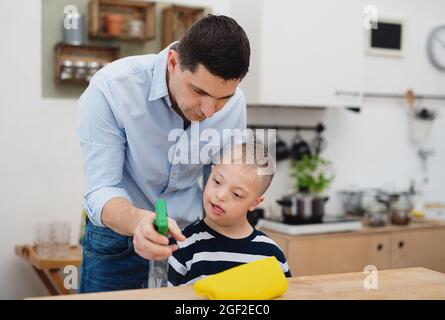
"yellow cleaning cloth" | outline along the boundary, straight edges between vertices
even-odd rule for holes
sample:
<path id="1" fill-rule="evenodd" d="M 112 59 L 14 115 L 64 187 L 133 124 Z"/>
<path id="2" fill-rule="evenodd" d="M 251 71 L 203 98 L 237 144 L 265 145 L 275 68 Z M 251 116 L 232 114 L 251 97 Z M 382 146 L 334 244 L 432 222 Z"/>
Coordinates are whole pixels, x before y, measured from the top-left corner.
<path id="1" fill-rule="evenodd" d="M 216 274 L 209 276 L 194 283 L 193 287 L 197 295 L 205 297 L 214 300 L 263 300 L 270 299 L 281 296 L 288 288 L 288 283 L 284 274 L 280 267 L 279 263 L 275 257 L 270 257 L 244 264 Z"/>

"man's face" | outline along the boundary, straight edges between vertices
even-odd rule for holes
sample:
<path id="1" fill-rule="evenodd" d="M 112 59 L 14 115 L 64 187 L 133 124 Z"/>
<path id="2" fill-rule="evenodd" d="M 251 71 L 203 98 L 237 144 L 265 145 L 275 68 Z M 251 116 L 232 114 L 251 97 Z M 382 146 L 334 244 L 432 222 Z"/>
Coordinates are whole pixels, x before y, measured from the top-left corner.
<path id="1" fill-rule="evenodd" d="M 191 121 L 202 121 L 211 116 L 223 108 L 225 104 L 235 93 L 237 87 L 241 79 L 231 80 L 225 80 L 210 73 L 203 65 L 199 64 L 194 73 L 187 70 L 181 70 L 178 57 L 178 53 L 171 49 L 168 54 L 168 84 L 170 96 L 173 103 L 176 103 L 179 108 L 187 119 Z"/>
<path id="2" fill-rule="evenodd" d="M 240 164 L 218 164 L 213 167 L 204 191 L 203 198 L 203 204 L 207 219 L 220 226 L 229 227 L 241 222 L 246 216 L 246 212 L 254 210 L 263 200 L 263 196 L 258 196 L 258 190 L 261 179 L 257 175 L 257 170 L 255 166 Z"/>

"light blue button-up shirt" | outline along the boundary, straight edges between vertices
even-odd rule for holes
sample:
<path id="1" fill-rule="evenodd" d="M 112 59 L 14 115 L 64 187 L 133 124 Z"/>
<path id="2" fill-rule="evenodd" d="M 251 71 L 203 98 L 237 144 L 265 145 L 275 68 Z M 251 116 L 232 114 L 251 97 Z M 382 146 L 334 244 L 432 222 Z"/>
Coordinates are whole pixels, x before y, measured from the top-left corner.
<path id="1" fill-rule="evenodd" d="M 125 197 L 136 207 L 153 211 L 155 199 L 162 198 L 167 200 L 169 217 L 175 219 L 181 228 L 198 219 L 202 213 L 202 190 L 197 181 L 207 166 L 203 161 L 193 164 L 178 163 L 179 150 L 192 139 L 191 130 L 198 127 L 201 133 L 203 129 L 214 128 L 223 137 L 223 129 L 237 129 L 244 130 L 246 126 L 246 109 L 244 97 L 239 87 L 222 109 L 211 117 L 198 124 L 194 123 L 184 131 L 183 120 L 173 109 L 169 98 L 166 77 L 168 47 L 158 54 L 151 54 L 128 57 L 115 61 L 99 71 L 91 80 L 89 85 L 78 101 L 78 121 L 77 132 L 80 139 L 85 175 L 85 189 L 84 206 L 91 221 L 98 226 L 104 226 L 101 219 L 101 212 L 106 202 L 115 197 Z M 168 135 L 174 129 L 181 135 L 169 142 Z M 206 145 L 200 140 L 200 146 Z"/>

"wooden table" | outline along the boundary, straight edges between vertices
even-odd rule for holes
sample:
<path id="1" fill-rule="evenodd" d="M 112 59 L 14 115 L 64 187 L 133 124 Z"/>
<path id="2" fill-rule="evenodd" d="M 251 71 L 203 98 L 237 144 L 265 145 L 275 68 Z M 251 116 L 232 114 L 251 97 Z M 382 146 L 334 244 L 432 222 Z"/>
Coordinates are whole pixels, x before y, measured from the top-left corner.
<path id="1" fill-rule="evenodd" d="M 423 268 L 410 268 L 406 269 L 399 269 L 378 271 L 378 281 L 379 289 L 364 289 L 364 280 L 368 275 L 361 272 L 312 276 L 295 277 L 289 279 L 289 289 L 280 299 L 357 299 L 361 300 L 376 299 L 445 299 L 445 274 Z M 144 289 L 87 294 L 37 298 L 38 299 L 85 299 L 89 300 L 102 299 L 112 299 L 179 300 L 193 300 L 202 298 L 196 296 L 191 286 L 181 286 L 177 287 L 154 289 Z"/>
<path id="2" fill-rule="evenodd" d="M 65 266 L 70 265 L 78 267 L 80 266 L 82 259 L 82 253 L 81 246 L 70 246 L 70 254 L 65 258 L 44 258 L 38 255 L 34 249 L 34 247 L 29 245 L 17 245 L 15 248 L 15 253 L 24 260 L 30 264 L 51 295 L 66 295 L 70 293 L 64 286 L 62 277 L 60 276 L 60 272 Z"/>

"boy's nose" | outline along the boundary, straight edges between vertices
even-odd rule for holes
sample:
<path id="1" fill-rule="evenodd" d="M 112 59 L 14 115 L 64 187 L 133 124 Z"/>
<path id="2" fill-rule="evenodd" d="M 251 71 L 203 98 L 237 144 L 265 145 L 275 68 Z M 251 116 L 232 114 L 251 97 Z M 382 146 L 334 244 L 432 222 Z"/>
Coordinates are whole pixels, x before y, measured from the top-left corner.
<path id="1" fill-rule="evenodd" d="M 227 192 L 223 189 L 220 189 L 216 194 L 216 198 L 221 201 L 225 201 Z"/>

